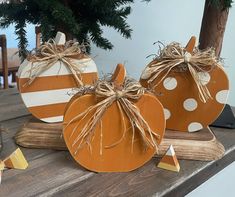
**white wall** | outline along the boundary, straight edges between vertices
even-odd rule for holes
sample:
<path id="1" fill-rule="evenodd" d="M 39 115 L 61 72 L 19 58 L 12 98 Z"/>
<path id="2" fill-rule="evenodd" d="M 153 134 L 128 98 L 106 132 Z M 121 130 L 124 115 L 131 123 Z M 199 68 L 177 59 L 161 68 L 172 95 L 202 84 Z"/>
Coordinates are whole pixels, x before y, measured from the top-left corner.
<path id="1" fill-rule="evenodd" d="M 232 9 L 230 9 L 229 19 L 227 25 L 224 39 L 223 48 L 221 56 L 222 57 L 224 58 L 226 70 L 230 80 L 230 92 L 229 103 L 234 106 L 235 106 L 235 2 Z"/>

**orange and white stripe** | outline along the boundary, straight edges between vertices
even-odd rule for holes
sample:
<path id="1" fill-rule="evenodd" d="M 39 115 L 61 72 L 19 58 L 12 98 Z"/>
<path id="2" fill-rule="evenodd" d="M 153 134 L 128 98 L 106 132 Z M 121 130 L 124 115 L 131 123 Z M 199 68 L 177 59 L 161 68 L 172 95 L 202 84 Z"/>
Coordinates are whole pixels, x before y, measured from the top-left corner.
<path id="1" fill-rule="evenodd" d="M 165 155 L 162 158 L 159 163 L 157 167 L 167 170 L 179 172 L 180 170 L 180 166 L 173 147 L 171 144 L 167 151 Z"/>
<path id="2" fill-rule="evenodd" d="M 30 75 L 30 70 L 32 66 L 32 63 L 26 60 L 25 60 L 20 67 L 18 71 L 18 87 L 21 94 L 22 99 L 30 112 L 37 118 L 41 120 L 49 123 L 62 121 L 65 107 L 68 101 L 71 99 L 72 95 L 67 94 L 73 89 L 77 87 L 77 84 L 73 77 L 73 76 L 69 69 L 61 62 L 57 62 L 33 81 L 33 83 L 29 85 L 25 85 L 29 79 Z M 91 58 L 85 58 L 77 60 L 72 60 L 76 64 L 77 64 L 82 73 L 81 78 L 84 84 L 93 84 L 98 77 L 96 64 L 94 62 Z"/>

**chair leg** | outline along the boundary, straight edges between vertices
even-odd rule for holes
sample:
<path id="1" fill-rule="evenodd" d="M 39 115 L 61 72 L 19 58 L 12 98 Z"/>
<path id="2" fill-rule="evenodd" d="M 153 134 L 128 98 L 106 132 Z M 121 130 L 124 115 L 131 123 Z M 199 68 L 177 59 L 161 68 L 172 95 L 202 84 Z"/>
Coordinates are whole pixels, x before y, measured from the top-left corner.
<path id="1" fill-rule="evenodd" d="M 2 54 L 2 58 L 3 74 L 3 81 L 4 89 L 7 89 L 8 87 L 8 72 L 7 57 L 7 47 L 6 36 L 4 35 L 3 34 L 0 38 L 1 40 Z"/>
<path id="2" fill-rule="evenodd" d="M 16 72 L 13 71 L 11 74 L 12 74 L 12 83 L 16 82 Z"/>

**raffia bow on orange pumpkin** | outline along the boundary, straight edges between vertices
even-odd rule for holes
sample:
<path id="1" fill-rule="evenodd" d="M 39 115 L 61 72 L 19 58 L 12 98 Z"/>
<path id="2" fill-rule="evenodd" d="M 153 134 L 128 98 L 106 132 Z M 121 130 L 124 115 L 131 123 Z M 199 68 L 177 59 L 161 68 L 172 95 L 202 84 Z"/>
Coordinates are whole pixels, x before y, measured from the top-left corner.
<path id="1" fill-rule="evenodd" d="M 89 107 L 87 110 L 73 118 L 70 122 L 64 124 L 66 125 L 65 128 L 74 122 L 82 118 L 82 117 L 86 117 L 89 113 L 94 112 L 94 113 L 84 127 L 71 146 L 78 146 L 74 154 L 76 154 L 83 145 L 87 144 L 92 152 L 91 144 L 92 136 L 98 123 L 102 125 L 101 118 L 111 104 L 116 101 L 120 112 L 122 117 L 124 112 L 126 114 L 131 124 L 132 133 L 132 152 L 133 150 L 133 145 L 135 138 L 135 128 L 137 128 L 146 148 L 150 146 L 155 148 L 157 151 L 157 144 L 154 138 L 159 138 L 159 135 L 152 131 L 145 119 L 141 116 L 139 109 L 135 106 L 133 102 L 139 99 L 144 94 L 145 90 L 139 83 L 135 81 L 130 79 L 126 79 L 122 87 L 116 87 L 114 83 L 109 81 L 102 80 L 98 81 L 94 89 L 94 93 L 99 101 L 96 105 Z M 125 120 L 122 120 L 124 130 L 121 138 L 116 142 L 110 145 L 106 145 L 105 148 L 111 148 L 119 144 L 124 138 L 126 133 L 129 128 L 126 128 Z M 77 125 L 73 130 L 69 138 L 71 138 L 79 126 L 79 121 Z M 100 154 L 102 154 L 102 141 L 101 139 L 100 150 Z M 146 132 L 151 138 L 146 137 Z"/>

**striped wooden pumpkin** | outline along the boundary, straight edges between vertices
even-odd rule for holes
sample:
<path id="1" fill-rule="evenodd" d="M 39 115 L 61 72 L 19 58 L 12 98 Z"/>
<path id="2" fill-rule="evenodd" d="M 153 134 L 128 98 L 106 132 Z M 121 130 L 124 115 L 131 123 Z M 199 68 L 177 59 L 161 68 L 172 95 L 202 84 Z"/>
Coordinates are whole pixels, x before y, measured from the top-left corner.
<path id="1" fill-rule="evenodd" d="M 71 72 L 63 63 L 59 61 L 57 62 L 33 81 L 33 84 L 27 85 L 30 75 L 30 71 L 32 63 L 26 60 L 25 60 L 20 67 L 18 71 L 18 87 L 21 94 L 22 99 L 30 112 L 37 118 L 45 122 L 51 123 L 56 122 L 61 122 L 63 119 L 64 110 L 65 106 L 72 96 L 68 94 L 73 88 L 77 87 L 76 81 L 75 81 Z M 94 62 L 90 57 L 88 57 L 81 59 L 77 60 L 73 60 L 79 67 L 82 72 L 81 78 L 84 84 L 92 84 L 98 77 L 96 64 Z"/>

